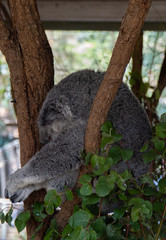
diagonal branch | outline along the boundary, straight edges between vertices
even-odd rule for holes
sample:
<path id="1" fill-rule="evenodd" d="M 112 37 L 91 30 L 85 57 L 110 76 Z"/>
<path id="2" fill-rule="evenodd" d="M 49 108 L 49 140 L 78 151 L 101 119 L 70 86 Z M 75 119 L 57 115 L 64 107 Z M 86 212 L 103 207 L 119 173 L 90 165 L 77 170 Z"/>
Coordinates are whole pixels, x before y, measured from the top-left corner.
<path id="1" fill-rule="evenodd" d="M 85 138 L 85 148 L 87 152 L 94 152 L 98 150 L 100 145 L 100 128 L 106 119 L 109 110 L 118 89 L 122 81 L 125 69 L 131 57 L 136 41 L 143 26 L 144 21 L 150 7 L 151 0 L 130 0 L 128 8 L 126 13 L 122 21 L 118 38 L 114 48 L 111 60 L 106 73 L 103 81 L 98 91 L 92 106 L 87 126 Z"/>

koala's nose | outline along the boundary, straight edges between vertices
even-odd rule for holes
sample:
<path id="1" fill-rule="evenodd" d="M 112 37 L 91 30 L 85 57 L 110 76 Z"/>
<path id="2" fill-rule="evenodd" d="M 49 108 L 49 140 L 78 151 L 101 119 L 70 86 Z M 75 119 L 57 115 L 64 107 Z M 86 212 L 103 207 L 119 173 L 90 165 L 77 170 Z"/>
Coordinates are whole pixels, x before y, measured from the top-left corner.
<path id="1" fill-rule="evenodd" d="M 7 189 L 5 189 L 5 193 L 3 194 L 5 194 L 5 198 L 9 198 Z"/>

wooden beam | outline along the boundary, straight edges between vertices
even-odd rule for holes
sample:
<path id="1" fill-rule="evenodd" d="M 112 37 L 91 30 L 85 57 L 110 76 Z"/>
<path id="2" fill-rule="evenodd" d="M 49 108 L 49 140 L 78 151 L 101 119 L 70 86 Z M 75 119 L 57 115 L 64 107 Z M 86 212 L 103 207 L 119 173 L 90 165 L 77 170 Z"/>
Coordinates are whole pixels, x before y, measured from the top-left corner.
<path id="1" fill-rule="evenodd" d="M 68 29 L 70 30 L 79 29 L 94 30 L 92 29 L 101 30 L 117 30 L 119 27 L 123 16 L 127 8 L 128 0 L 66 0 L 37 0 L 38 7 L 42 22 L 47 29 Z M 157 30 L 159 29 L 166 30 L 166 0 L 153 0 L 149 13 L 146 19 L 144 27 L 149 30 Z"/>
<path id="2" fill-rule="evenodd" d="M 120 22 L 122 17 L 127 9 L 128 1 L 85 1 L 54 1 L 37 1 L 41 18 L 44 21 L 75 21 L 80 22 L 78 21 L 86 22 L 84 21 L 101 22 Z M 148 22 L 166 22 L 166 1 L 152 1 L 152 5 L 146 20 Z"/>

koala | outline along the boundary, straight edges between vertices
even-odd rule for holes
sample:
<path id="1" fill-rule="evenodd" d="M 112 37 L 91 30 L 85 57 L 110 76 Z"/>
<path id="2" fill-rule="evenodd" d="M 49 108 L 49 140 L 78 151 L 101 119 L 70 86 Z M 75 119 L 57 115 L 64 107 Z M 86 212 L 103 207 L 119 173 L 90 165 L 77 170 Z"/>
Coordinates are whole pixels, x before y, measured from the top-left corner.
<path id="1" fill-rule="evenodd" d="M 5 194 L 6 198 L 10 198 L 13 203 L 23 201 L 34 191 L 43 188 L 47 190 L 54 189 L 59 193 L 64 192 L 65 186 L 72 188 L 74 187 L 78 178 L 81 164 L 80 152 L 84 147 L 84 139 L 87 122 L 93 100 L 104 77 L 105 72 L 95 72 L 91 70 L 82 70 L 69 75 L 62 80 L 50 90 L 46 98 L 40 111 L 39 116 L 37 121 L 39 130 L 40 140 L 43 145 L 40 151 L 35 154 L 21 169 L 19 169 L 8 178 L 6 185 Z M 141 154 L 139 150 L 151 137 L 151 127 L 147 115 L 136 98 L 129 89 L 126 84 L 122 83 L 115 97 L 108 114 L 107 120 L 111 121 L 117 132 L 122 135 L 122 145 L 124 148 L 133 149 L 134 154 L 128 165 L 129 165 L 134 177 L 138 177 L 148 171 L 149 166 L 143 163 Z M 122 161 L 117 164 L 116 170 L 120 172 L 124 171 L 128 166 Z"/>

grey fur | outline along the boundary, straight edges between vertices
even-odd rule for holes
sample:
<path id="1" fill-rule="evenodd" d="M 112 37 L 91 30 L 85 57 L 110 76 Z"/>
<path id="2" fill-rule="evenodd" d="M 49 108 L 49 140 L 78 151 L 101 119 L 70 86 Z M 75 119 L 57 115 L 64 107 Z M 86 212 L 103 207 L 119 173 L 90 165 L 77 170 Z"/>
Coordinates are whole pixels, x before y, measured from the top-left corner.
<path id="1" fill-rule="evenodd" d="M 105 73 L 100 72 L 96 72 L 89 70 L 84 70 L 72 74 L 63 79 L 60 83 L 52 88 L 48 94 L 41 109 L 38 120 L 38 124 L 41 141 L 44 145 L 42 149 L 32 157 L 28 163 L 23 167 L 10 176 L 6 184 L 5 194 L 14 202 L 22 201 L 26 199 L 31 192 L 44 188 L 47 190 L 54 188 L 59 192 L 63 192 L 65 186 L 70 187 L 74 187 L 78 177 L 81 164 L 80 157 L 80 152 L 84 146 L 84 137 L 87 121 L 92 103 L 103 78 Z M 148 171 L 148 166 L 143 164 L 139 150 L 143 145 L 151 136 L 151 128 L 146 114 L 138 101 L 133 95 L 126 85 L 123 82 L 120 87 L 108 114 L 108 118 L 113 124 L 119 134 L 123 134 L 122 143 L 124 148 L 132 148 L 134 151 L 134 157 L 129 161 L 129 165 L 135 177 L 137 177 Z M 127 166 L 123 161 L 118 164 L 117 171 L 122 172 Z"/>

